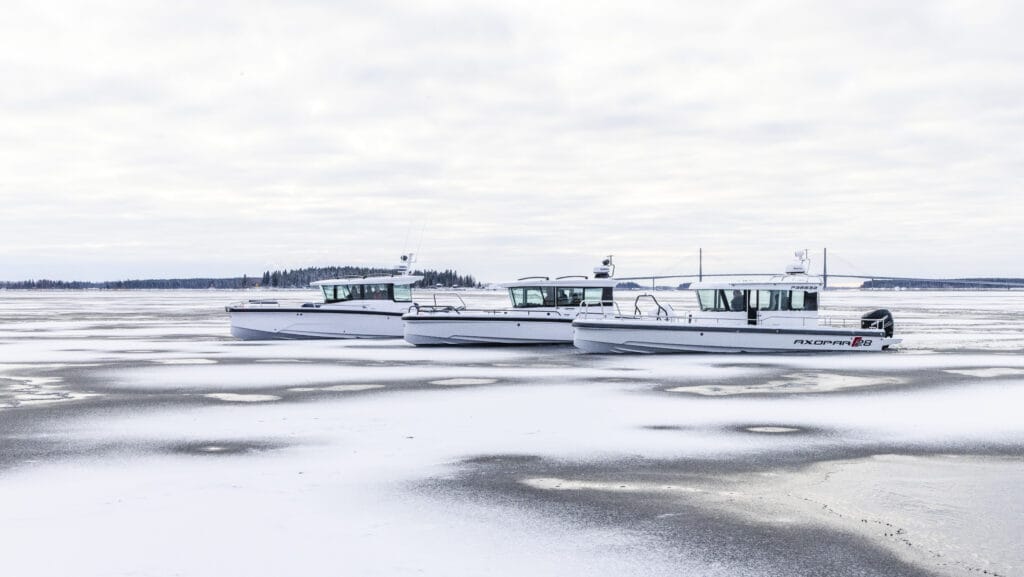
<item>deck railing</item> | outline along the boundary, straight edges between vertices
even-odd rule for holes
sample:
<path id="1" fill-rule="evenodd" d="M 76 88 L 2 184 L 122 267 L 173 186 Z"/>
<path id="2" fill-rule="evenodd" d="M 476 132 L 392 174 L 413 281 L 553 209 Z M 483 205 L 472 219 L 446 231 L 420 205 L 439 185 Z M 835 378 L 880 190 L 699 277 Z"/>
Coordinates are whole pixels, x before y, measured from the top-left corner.
<path id="1" fill-rule="evenodd" d="M 578 316 L 582 319 L 591 318 L 617 318 L 644 321 L 655 321 L 718 326 L 751 326 L 746 316 L 726 317 L 696 315 L 692 312 L 677 314 L 667 305 L 661 304 L 654 295 L 644 294 L 635 297 L 633 315 L 622 315 L 617 303 L 604 302 L 598 303 L 584 303 Z M 795 316 L 776 314 L 758 316 L 753 326 L 802 327 L 826 327 L 865 330 L 884 330 L 885 319 L 868 319 L 825 316 L 821 317 Z M 655 306 L 642 310 L 642 303 L 648 301 Z"/>

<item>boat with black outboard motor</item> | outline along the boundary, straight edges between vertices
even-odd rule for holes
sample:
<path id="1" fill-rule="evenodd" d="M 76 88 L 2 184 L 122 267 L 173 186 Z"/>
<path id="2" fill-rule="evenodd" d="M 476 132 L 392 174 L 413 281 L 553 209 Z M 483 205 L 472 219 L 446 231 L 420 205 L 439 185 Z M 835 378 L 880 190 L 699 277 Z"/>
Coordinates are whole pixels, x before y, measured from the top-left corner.
<path id="1" fill-rule="evenodd" d="M 404 317 L 404 339 L 413 345 L 464 345 L 567 344 L 573 342 L 572 322 L 581 310 L 590 305 L 608 304 L 612 303 L 614 284 L 614 264 L 610 255 L 594 271 L 594 279 L 583 276 L 563 276 L 552 280 L 548 277 L 528 277 L 501 285 L 508 290 L 512 307 L 499 309 L 469 309 L 464 306 L 413 305 Z"/>
<path id="2" fill-rule="evenodd" d="M 231 319 L 231 334 L 238 338 L 249 340 L 288 339 L 350 339 L 401 338 L 403 334 L 402 316 L 413 303 L 411 285 L 424 277 L 407 273 L 414 259 L 412 254 L 402 255 L 394 275 L 362 276 L 317 281 L 310 284 L 323 292 L 323 303 L 286 304 L 273 300 L 251 300 L 226 306 Z"/>
<path id="3" fill-rule="evenodd" d="M 700 311 L 678 314 L 651 295 L 639 295 L 634 304 L 634 314 L 627 316 L 607 308 L 585 310 L 573 323 L 573 342 L 576 347 L 587 353 L 768 352 L 858 352 L 881 351 L 903 341 L 893 337 L 894 325 L 892 314 L 884 309 L 872 311 L 855 320 L 824 318 L 819 316 L 818 304 L 824 285 L 822 278 L 808 274 L 809 259 L 807 251 L 797 251 L 797 262 L 788 266 L 785 274 L 760 280 L 694 283 L 688 287 L 696 292 Z"/>

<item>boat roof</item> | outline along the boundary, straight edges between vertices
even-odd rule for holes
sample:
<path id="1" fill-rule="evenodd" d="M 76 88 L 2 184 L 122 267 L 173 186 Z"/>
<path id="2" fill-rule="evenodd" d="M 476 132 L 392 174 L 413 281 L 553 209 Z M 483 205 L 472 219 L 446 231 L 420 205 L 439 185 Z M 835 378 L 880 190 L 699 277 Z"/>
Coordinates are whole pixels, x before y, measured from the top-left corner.
<path id="1" fill-rule="evenodd" d="M 820 276 L 798 275 L 781 275 L 763 279 L 745 279 L 730 281 L 705 281 L 693 283 L 689 286 L 690 290 L 794 290 L 817 291 L 823 287 L 823 280 Z"/>
<path id="2" fill-rule="evenodd" d="M 415 275 L 392 275 L 390 276 L 376 276 L 354 277 L 339 279 L 328 279 L 317 281 L 310 283 L 311 286 L 329 286 L 352 285 L 379 284 L 409 285 L 423 279 L 423 276 Z"/>
<path id="3" fill-rule="evenodd" d="M 530 277 L 511 282 L 501 284 L 500 286 L 504 288 L 531 287 L 614 287 L 618 281 L 613 278 L 599 278 L 591 279 L 578 276 L 572 277 L 561 277 L 551 280 L 545 277 Z"/>

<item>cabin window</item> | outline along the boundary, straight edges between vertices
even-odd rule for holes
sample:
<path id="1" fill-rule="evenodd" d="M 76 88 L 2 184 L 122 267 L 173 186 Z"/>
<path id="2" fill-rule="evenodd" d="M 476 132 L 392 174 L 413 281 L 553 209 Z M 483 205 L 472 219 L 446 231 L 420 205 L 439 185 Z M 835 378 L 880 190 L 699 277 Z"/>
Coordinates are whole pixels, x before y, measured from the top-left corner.
<path id="1" fill-rule="evenodd" d="M 366 300 L 390 300 L 391 297 L 389 291 L 390 285 L 386 284 L 369 284 L 365 285 L 362 285 L 363 291 L 363 298 Z"/>
<path id="2" fill-rule="evenodd" d="M 728 307 L 722 310 L 737 311 L 745 311 L 747 307 L 747 303 L 746 292 L 739 290 L 733 290 L 731 291 L 719 291 L 721 300 Z"/>
<path id="3" fill-rule="evenodd" d="M 584 288 L 564 287 L 556 287 L 557 301 L 557 306 L 578 306 L 584 299 Z"/>
<path id="4" fill-rule="evenodd" d="M 595 304 L 604 301 L 612 301 L 613 297 L 612 292 L 613 291 L 612 287 L 589 287 L 585 289 L 585 295 L 584 299 L 586 302 Z"/>
<path id="5" fill-rule="evenodd" d="M 329 285 L 321 287 L 324 294 L 325 303 L 330 303 L 351 300 L 359 297 L 354 295 L 352 289 L 359 287 L 357 287 L 346 285 Z"/>
<path id="6" fill-rule="evenodd" d="M 611 287 L 558 287 L 555 289 L 557 306 L 579 306 L 584 302 L 591 304 L 597 304 L 603 301 L 608 301 L 612 300 L 612 291 Z"/>
<path id="7" fill-rule="evenodd" d="M 556 300 L 555 291 L 554 287 L 515 287 L 510 289 L 510 296 L 514 307 L 519 308 L 548 306 L 546 307 L 554 307 Z"/>
<path id="8" fill-rule="evenodd" d="M 696 291 L 699 300 L 701 311 L 712 312 L 746 311 L 747 296 L 745 292 L 741 290 L 721 290 L 704 289 Z"/>
<path id="9" fill-rule="evenodd" d="M 755 302 L 753 296 L 755 291 L 752 291 L 752 307 L 756 306 L 757 310 L 768 311 L 774 311 L 783 310 L 783 296 L 786 291 L 774 290 L 761 290 L 756 292 L 757 297 Z"/>
<path id="10" fill-rule="evenodd" d="M 394 302 L 412 302 L 412 294 L 411 285 L 393 285 Z"/>
<path id="11" fill-rule="evenodd" d="M 789 310 L 800 311 L 817 311 L 817 292 L 801 291 L 792 291 L 790 294 Z"/>
<path id="12" fill-rule="evenodd" d="M 697 291 L 698 298 L 701 310 L 708 312 L 722 312 L 729 311 L 728 302 L 725 296 L 725 291 L 719 290 L 704 289 Z"/>

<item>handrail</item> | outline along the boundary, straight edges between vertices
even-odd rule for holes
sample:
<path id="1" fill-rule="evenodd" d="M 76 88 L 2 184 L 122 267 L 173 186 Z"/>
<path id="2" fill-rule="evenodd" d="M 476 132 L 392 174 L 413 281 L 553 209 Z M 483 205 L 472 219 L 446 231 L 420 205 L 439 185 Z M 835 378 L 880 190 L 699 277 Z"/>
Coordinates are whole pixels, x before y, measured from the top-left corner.
<path id="1" fill-rule="evenodd" d="M 584 280 L 588 279 L 588 276 L 584 275 L 567 275 L 563 276 L 559 276 L 558 278 L 557 276 L 555 280 L 559 280 L 577 278 L 584 279 Z"/>
<path id="2" fill-rule="evenodd" d="M 550 280 L 549 277 L 545 276 L 529 276 L 527 277 L 523 277 L 516 280 L 520 281 L 529 280 L 534 280 L 534 279 L 547 281 Z"/>
<path id="3" fill-rule="evenodd" d="M 420 311 L 429 312 L 458 312 L 466 309 L 467 305 L 459 294 L 455 293 L 436 293 L 432 295 L 432 304 L 427 304 L 413 303 L 407 310 L 408 313 L 418 314 Z M 438 296 L 453 297 L 459 301 L 459 305 L 438 303 Z"/>
<path id="4" fill-rule="evenodd" d="M 640 300 L 646 297 L 653 301 L 657 308 L 657 313 L 656 318 L 662 318 L 662 313 L 666 319 L 671 316 L 666 308 L 658 301 L 654 295 L 646 294 L 642 294 L 637 296 L 634 302 L 634 316 L 644 316 L 641 311 L 639 305 Z"/>
<path id="5" fill-rule="evenodd" d="M 535 310 L 519 308 L 489 309 L 470 309 L 459 307 L 436 305 L 423 305 L 415 304 L 409 308 L 409 312 L 414 314 L 425 313 L 455 313 L 459 315 L 501 316 L 506 315 L 511 317 L 520 316 L 550 316 L 561 317 L 570 316 L 555 310 Z"/>

